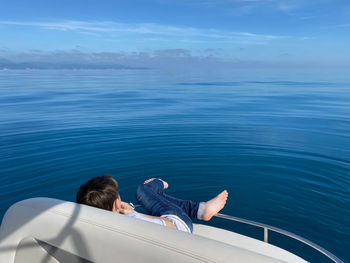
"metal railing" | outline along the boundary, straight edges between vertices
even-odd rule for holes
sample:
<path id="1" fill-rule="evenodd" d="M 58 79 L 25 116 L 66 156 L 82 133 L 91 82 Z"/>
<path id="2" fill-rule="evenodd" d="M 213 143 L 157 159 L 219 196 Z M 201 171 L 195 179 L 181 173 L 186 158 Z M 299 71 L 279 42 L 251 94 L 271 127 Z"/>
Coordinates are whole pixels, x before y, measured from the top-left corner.
<path id="1" fill-rule="evenodd" d="M 318 251 L 323 254 L 327 257 L 334 262 L 339 263 L 344 263 L 343 261 L 330 252 L 311 241 L 304 238 L 300 236 L 284 230 L 265 224 L 249 220 L 248 220 L 219 213 L 214 216 L 216 217 L 225 219 L 242 223 L 259 227 L 264 229 L 264 242 L 268 243 L 268 232 L 271 231 L 284 235 L 303 243 L 312 248 Z"/>
<path id="2" fill-rule="evenodd" d="M 214 216 L 216 217 L 229 220 L 238 222 L 259 227 L 264 229 L 264 242 L 268 243 L 268 230 L 278 233 L 296 240 L 303 243 L 319 252 L 323 254 L 327 257 L 334 262 L 339 263 L 344 263 L 343 261 L 330 252 L 311 241 L 298 235 L 276 227 L 261 223 L 245 219 L 224 214 L 219 213 Z M 142 206 L 140 205 L 134 205 L 130 203 L 131 204 L 133 208 L 138 208 Z"/>

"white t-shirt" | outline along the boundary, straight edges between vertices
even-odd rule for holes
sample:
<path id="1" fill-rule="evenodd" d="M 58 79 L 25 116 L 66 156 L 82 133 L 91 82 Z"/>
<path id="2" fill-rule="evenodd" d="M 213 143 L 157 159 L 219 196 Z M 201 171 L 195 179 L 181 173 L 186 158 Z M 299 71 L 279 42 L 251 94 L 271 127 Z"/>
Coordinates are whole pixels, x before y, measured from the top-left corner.
<path id="1" fill-rule="evenodd" d="M 178 230 L 191 233 L 191 231 L 185 222 L 177 216 L 175 215 L 169 214 L 171 215 L 164 215 L 160 216 L 163 217 L 167 219 L 173 223 L 176 227 Z M 146 217 L 139 213 L 135 211 L 127 214 L 126 215 L 128 216 L 146 221 L 166 226 L 166 224 L 164 220 L 156 218 L 150 218 Z"/>

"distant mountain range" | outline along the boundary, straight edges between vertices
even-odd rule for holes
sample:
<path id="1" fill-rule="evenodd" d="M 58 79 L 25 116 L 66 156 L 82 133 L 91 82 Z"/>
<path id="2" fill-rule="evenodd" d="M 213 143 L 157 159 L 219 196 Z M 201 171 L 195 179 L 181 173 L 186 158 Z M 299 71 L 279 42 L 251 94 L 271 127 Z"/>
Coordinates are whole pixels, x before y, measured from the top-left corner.
<path id="1" fill-rule="evenodd" d="M 13 62 L 7 59 L 0 59 L 0 70 L 7 69 L 150 69 L 145 67 L 131 67 L 118 64 L 91 63 L 78 63 L 48 62 Z"/>

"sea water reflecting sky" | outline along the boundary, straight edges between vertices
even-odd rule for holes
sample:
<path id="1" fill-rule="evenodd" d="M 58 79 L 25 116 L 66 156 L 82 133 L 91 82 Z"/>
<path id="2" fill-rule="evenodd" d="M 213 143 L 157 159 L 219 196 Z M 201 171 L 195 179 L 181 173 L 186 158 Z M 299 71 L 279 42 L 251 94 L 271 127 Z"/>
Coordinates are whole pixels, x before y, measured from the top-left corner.
<path id="1" fill-rule="evenodd" d="M 150 177 L 161 177 L 170 183 L 169 193 L 179 197 L 205 200 L 210 198 L 223 189 L 229 190 L 229 200 L 223 213 L 258 221 L 279 227 L 308 238 L 345 260 L 350 258 L 347 248 L 350 241 L 350 176 L 350 76 L 340 71 L 294 71 L 285 69 L 277 71 L 259 70 L 183 71 L 139 70 L 16 70 L 0 71 L 0 171 L 2 182 L 0 189 L 0 218 L 12 203 L 26 198 L 44 196 L 73 201 L 77 187 L 88 178 L 106 173 L 113 174 L 120 184 L 122 199 L 134 202 L 134 192 L 137 184 Z M 235 230 L 239 229 L 219 220 L 214 220 L 212 224 Z"/>

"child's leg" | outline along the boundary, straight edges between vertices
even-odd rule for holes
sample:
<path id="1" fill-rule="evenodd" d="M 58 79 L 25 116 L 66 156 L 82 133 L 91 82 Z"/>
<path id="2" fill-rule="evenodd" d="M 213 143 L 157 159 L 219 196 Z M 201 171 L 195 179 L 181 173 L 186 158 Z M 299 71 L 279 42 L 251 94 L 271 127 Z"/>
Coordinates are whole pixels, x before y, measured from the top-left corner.
<path id="1" fill-rule="evenodd" d="M 166 199 L 182 208 L 185 213 L 191 218 L 201 218 L 201 211 L 202 211 L 204 206 L 204 202 L 200 202 L 189 200 L 185 200 L 179 199 L 169 195 L 162 193 L 162 194 Z"/>
<path id="2" fill-rule="evenodd" d="M 227 191 L 225 190 L 212 199 L 206 202 L 200 202 L 189 200 L 183 200 L 167 195 L 163 193 L 162 194 L 166 199 L 173 203 L 178 205 L 190 218 L 195 218 L 207 221 L 209 220 L 216 214 L 225 206 L 228 195 Z"/>
<path id="3" fill-rule="evenodd" d="M 151 190 L 152 189 L 155 192 L 159 194 L 162 194 L 164 190 L 164 185 L 163 180 L 162 180 L 158 178 L 151 178 L 153 179 L 146 180 L 144 184 L 145 185 L 147 184 Z"/>
<path id="4" fill-rule="evenodd" d="M 156 195 L 160 196 L 168 201 L 172 204 L 181 209 L 188 217 L 202 219 L 208 221 L 225 206 L 227 198 L 228 198 L 228 194 L 226 190 L 222 192 L 212 199 L 206 202 L 200 202 L 188 200 L 183 200 L 164 194 L 164 186 L 168 184 L 163 182 L 163 181 L 159 179 L 152 179 L 146 181 L 147 183 L 142 185 L 147 185 L 150 190 L 154 192 Z"/>
<path id="5" fill-rule="evenodd" d="M 181 208 L 164 197 L 162 192 L 163 190 L 163 182 L 159 180 L 154 180 L 148 183 L 140 185 L 137 190 L 136 197 L 138 201 L 150 214 L 154 216 L 171 215 L 177 215 L 180 219 L 184 221 L 191 231 L 193 231 L 193 227 L 191 219 L 188 216 Z"/>
<path id="6" fill-rule="evenodd" d="M 149 185 L 153 190 L 154 191 L 160 195 L 164 196 L 167 200 L 174 204 L 178 206 L 191 218 L 199 218 L 201 217 L 201 213 L 198 216 L 198 211 L 203 212 L 204 202 L 200 202 L 189 200 L 184 200 L 173 197 L 164 193 L 165 183 L 167 187 L 167 183 L 162 180 L 158 178 L 151 179 L 147 180 L 144 183 Z"/>

